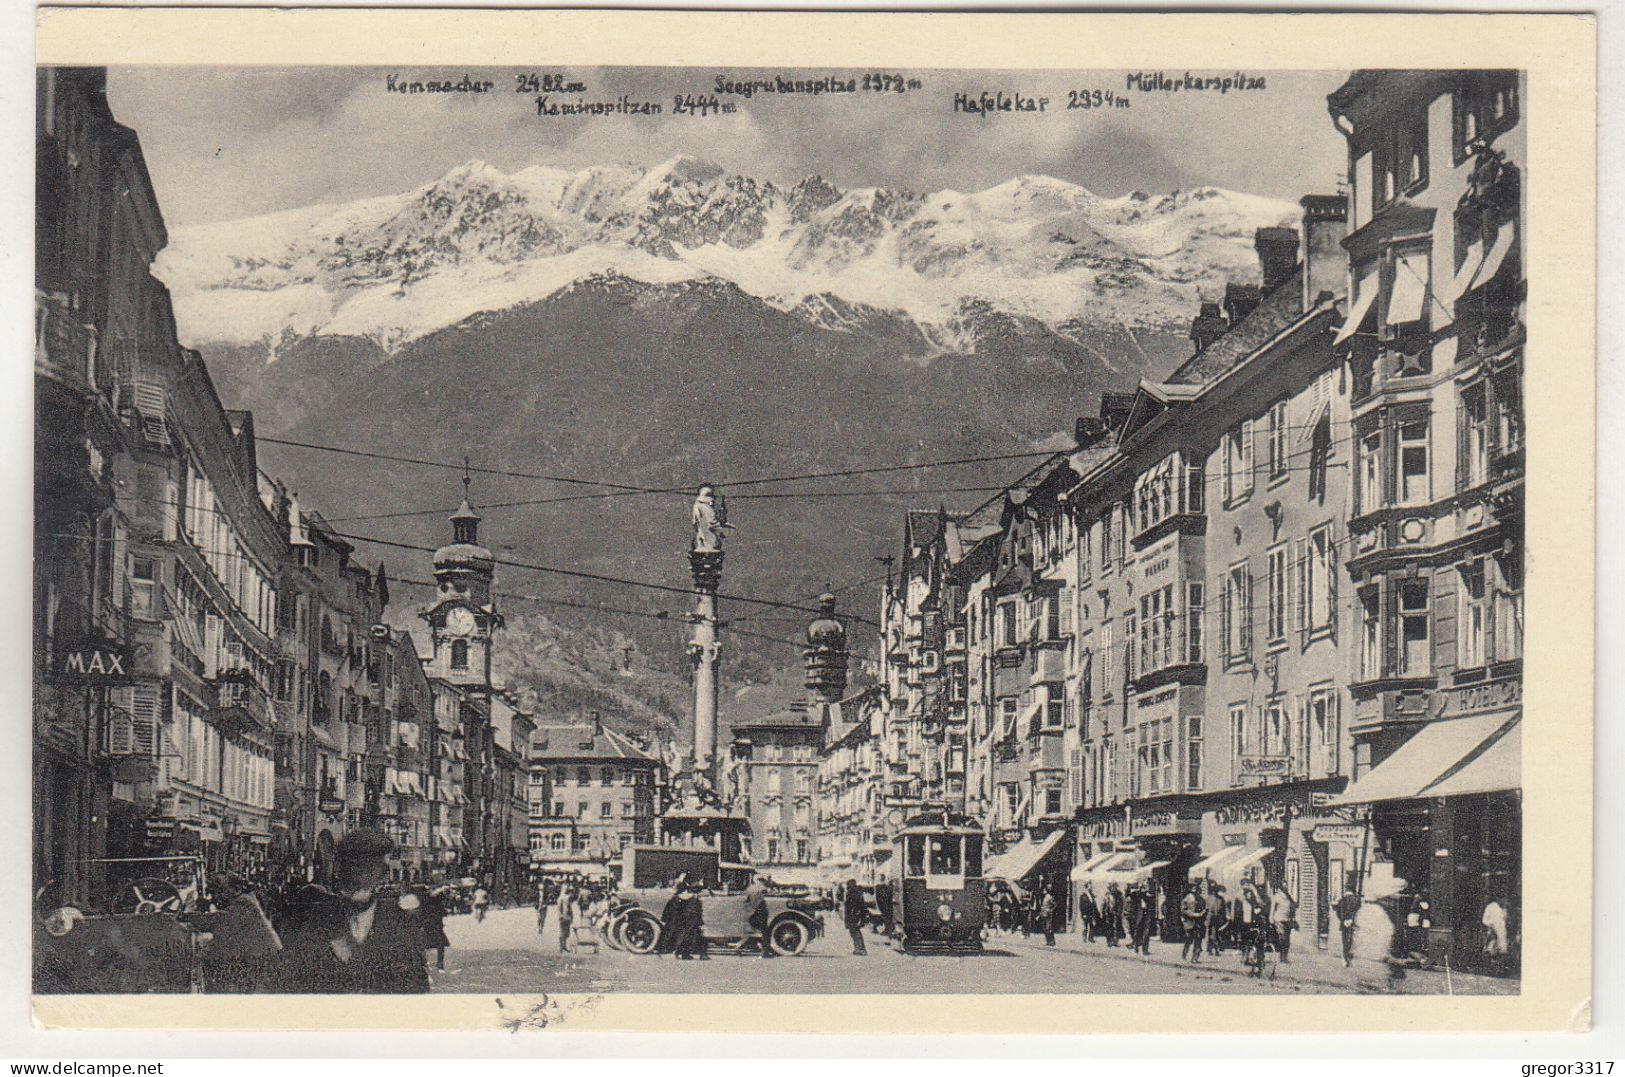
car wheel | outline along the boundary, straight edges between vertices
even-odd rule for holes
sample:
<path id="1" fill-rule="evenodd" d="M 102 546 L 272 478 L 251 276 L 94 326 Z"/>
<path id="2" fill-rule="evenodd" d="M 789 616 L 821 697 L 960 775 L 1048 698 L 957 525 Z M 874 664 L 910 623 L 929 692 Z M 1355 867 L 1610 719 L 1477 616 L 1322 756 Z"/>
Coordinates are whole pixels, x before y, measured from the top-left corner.
<path id="1" fill-rule="evenodd" d="M 624 950 L 625 946 L 621 933 L 624 928 L 627 917 L 623 914 L 616 914 L 609 919 L 602 932 L 602 937 L 605 943 L 609 948 L 617 950 Z"/>
<path id="2" fill-rule="evenodd" d="M 773 949 L 780 954 L 787 956 L 799 955 L 807 946 L 809 939 L 809 932 L 806 925 L 798 919 L 790 917 L 782 917 L 771 926 L 769 936 Z"/>
<path id="3" fill-rule="evenodd" d="M 631 953 L 640 955 L 654 952 L 658 945 L 661 933 L 661 924 L 651 915 L 642 912 L 629 915 L 621 926 L 620 936 L 624 949 Z"/>

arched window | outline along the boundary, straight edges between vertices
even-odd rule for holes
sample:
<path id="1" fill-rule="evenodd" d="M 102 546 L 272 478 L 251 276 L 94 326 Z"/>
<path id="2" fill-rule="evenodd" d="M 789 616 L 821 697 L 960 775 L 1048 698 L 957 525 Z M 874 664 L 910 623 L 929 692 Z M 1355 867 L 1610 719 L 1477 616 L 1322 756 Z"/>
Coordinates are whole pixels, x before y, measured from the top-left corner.
<path id="1" fill-rule="evenodd" d="M 565 848 L 566 836 L 561 832 L 555 832 L 550 835 L 550 846 L 553 851 L 563 851 Z"/>
<path id="2" fill-rule="evenodd" d="M 469 660 L 469 647 L 466 640 L 457 640 L 452 642 L 450 665 L 452 669 L 463 670 L 468 668 Z"/>

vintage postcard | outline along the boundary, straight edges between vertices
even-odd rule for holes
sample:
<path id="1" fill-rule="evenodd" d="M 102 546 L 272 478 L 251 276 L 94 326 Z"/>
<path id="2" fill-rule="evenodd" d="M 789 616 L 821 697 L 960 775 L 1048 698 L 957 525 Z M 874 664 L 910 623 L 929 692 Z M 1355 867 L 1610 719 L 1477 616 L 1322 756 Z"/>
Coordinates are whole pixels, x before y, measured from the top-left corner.
<path id="1" fill-rule="evenodd" d="M 38 20 L 32 742 L 35 1019 L 48 1027 L 383 1027 L 1048 1032 L 1171 1030 L 1144 997 L 1177 996 L 1183 1031 L 1585 1028 L 1590 990 L 1591 598 L 1594 25 L 1574 17 L 921 15 L 42 9 Z"/>

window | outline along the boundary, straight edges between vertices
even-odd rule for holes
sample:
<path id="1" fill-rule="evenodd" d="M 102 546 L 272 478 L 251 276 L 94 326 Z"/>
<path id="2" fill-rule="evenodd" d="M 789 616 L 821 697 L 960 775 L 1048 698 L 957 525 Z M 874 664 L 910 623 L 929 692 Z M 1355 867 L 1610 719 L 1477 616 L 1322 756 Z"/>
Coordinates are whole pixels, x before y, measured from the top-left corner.
<path id="1" fill-rule="evenodd" d="M 1485 665 L 1487 651 L 1486 642 L 1490 612 L 1486 599 L 1485 572 L 1482 560 L 1459 567 L 1458 637 L 1459 665 L 1467 669 Z"/>
<path id="2" fill-rule="evenodd" d="M 1202 775 L 1203 717 L 1199 715 L 1190 715 L 1185 718 L 1187 727 L 1186 764 L 1186 791 L 1199 791 L 1202 786 Z"/>
<path id="3" fill-rule="evenodd" d="M 1323 502 L 1327 495 L 1327 474 L 1330 460 L 1331 444 L 1330 419 L 1329 415 L 1322 417 L 1314 427 L 1310 447 L 1307 496 L 1310 501 Z"/>
<path id="4" fill-rule="evenodd" d="M 1018 642 L 1016 616 L 1016 603 L 1012 601 L 1006 601 L 999 604 L 999 646 L 1008 647 L 1016 646 Z"/>
<path id="5" fill-rule="evenodd" d="M 1113 688 L 1114 653 L 1115 649 L 1113 638 L 1114 631 L 1112 619 L 1102 621 L 1099 654 L 1101 669 L 1101 690 L 1103 698 L 1108 698 L 1112 694 Z"/>
<path id="6" fill-rule="evenodd" d="M 1403 420 L 1399 425 L 1399 484 L 1402 503 L 1414 504 L 1427 502 L 1430 495 L 1428 449 L 1428 420 L 1424 418 Z"/>
<path id="7" fill-rule="evenodd" d="M 1224 647 L 1227 660 L 1233 663 L 1247 660 L 1250 655 L 1252 643 L 1251 636 L 1251 574 L 1246 564 L 1242 563 L 1231 567 L 1226 578 L 1223 617 Z"/>
<path id="8" fill-rule="evenodd" d="M 1281 703 L 1270 703 L 1263 709 L 1263 754 L 1269 756 L 1282 756 L 1288 753 L 1288 725 L 1285 711 Z"/>
<path id="9" fill-rule="evenodd" d="M 577 806 L 577 817 L 584 819 L 588 817 L 590 805 L 588 801 L 580 800 Z"/>
<path id="10" fill-rule="evenodd" d="M 600 783 L 604 786 L 613 786 L 617 781 L 618 776 L 615 767 L 607 766 L 601 770 L 600 777 Z"/>
<path id="11" fill-rule="evenodd" d="M 1429 589 L 1427 579 L 1399 581 L 1399 604 L 1400 666 L 1398 673 L 1403 676 L 1418 676 L 1427 674 L 1431 667 L 1429 648 L 1430 637 Z"/>
<path id="12" fill-rule="evenodd" d="M 1246 497 L 1252 492 L 1254 464 L 1251 422 L 1243 421 L 1231 429 L 1223 438 L 1223 476 L 1225 501 L 1227 505 Z"/>
<path id="13" fill-rule="evenodd" d="M 452 642 L 450 656 L 450 668 L 454 670 L 466 670 L 469 666 L 469 646 L 466 640 L 456 640 Z"/>
<path id="14" fill-rule="evenodd" d="M 1490 438 L 1489 412 L 1486 385 L 1481 383 L 1468 389 L 1463 395 L 1460 405 L 1457 490 L 1471 489 L 1484 483 L 1488 477 Z"/>
<path id="15" fill-rule="evenodd" d="M 1381 609 L 1379 586 L 1374 584 L 1360 589 L 1358 593 L 1361 621 L 1360 678 L 1365 681 L 1381 676 L 1382 664 Z"/>
<path id="16" fill-rule="evenodd" d="M 1379 208 L 1394 200 L 1398 195 L 1423 186 L 1427 180 L 1427 129 L 1428 105 L 1424 102 L 1416 105 L 1410 115 L 1403 118 L 1373 146 L 1376 189 L 1373 201 L 1374 207 Z"/>
<path id="17" fill-rule="evenodd" d="M 577 768 L 576 776 L 577 784 L 583 786 L 592 784 L 592 771 L 590 767 L 582 766 Z"/>
<path id="18" fill-rule="evenodd" d="M 144 558 L 134 558 L 132 562 L 131 575 L 131 616 L 144 620 L 153 619 L 155 615 L 155 578 L 154 561 Z"/>
<path id="19" fill-rule="evenodd" d="M 1490 141 L 1516 124 L 1519 112 L 1517 71 L 1489 71 L 1464 73 L 1453 101 L 1453 126 L 1455 159 L 1459 162 L 1465 158 L 1472 143 L 1480 139 Z"/>
<path id="20" fill-rule="evenodd" d="M 1239 784 L 1241 779 L 1241 757 L 1247 752 L 1246 731 L 1246 706 L 1238 704 L 1230 706 L 1228 716 L 1229 720 L 1232 764 L 1232 784 Z"/>
<path id="21" fill-rule="evenodd" d="M 1136 619 L 1133 613 L 1124 614 L 1124 676 L 1126 682 L 1133 682 L 1138 675 L 1136 660 Z"/>
<path id="22" fill-rule="evenodd" d="M 1326 525 L 1312 531 L 1300 546 L 1298 577 L 1297 615 L 1300 631 L 1312 635 L 1335 627 L 1337 599 L 1337 573 L 1335 549 L 1330 526 Z"/>
<path id="23" fill-rule="evenodd" d="M 766 860 L 769 862 L 775 862 L 779 860 L 780 843 L 778 838 L 774 837 L 769 837 L 766 842 Z"/>
<path id="24" fill-rule="evenodd" d="M 1065 702 L 1064 685 L 1052 683 L 1044 686 L 1046 696 L 1042 713 L 1043 729 L 1050 731 L 1058 731 L 1064 729 L 1065 719 Z"/>
<path id="25" fill-rule="evenodd" d="M 607 800 L 600 803 L 600 819 L 609 819 L 613 818 L 613 804 Z"/>
<path id="26" fill-rule="evenodd" d="M 1384 504 L 1382 481 L 1382 445 L 1380 432 L 1373 432 L 1363 437 L 1360 442 L 1360 464 L 1359 509 L 1362 513 L 1373 511 Z"/>
<path id="27" fill-rule="evenodd" d="M 1286 632 L 1287 588 L 1287 550 L 1285 544 L 1269 550 L 1267 554 L 1267 643 L 1284 642 Z"/>
<path id="28" fill-rule="evenodd" d="M 1204 585 L 1199 582 L 1187 583 L 1187 601 L 1185 627 L 1186 647 L 1186 661 L 1190 663 L 1199 663 L 1203 661 Z"/>
<path id="29" fill-rule="evenodd" d="M 1013 697 L 1004 697 L 999 700 L 1000 730 L 1000 739 L 1007 739 L 1014 736 L 1017 716 L 1017 700 Z"/>
<path id="30" fill-rule="evenodd" d="M 809 850 L 808 841 L 804 839 L 796 839 L 796 860 L 803 863 L 809 861 Z"/>
<path id="31" fill-rule="evenodd" d="M 1101 519 L 1098 525 L 1100 536 L 1099 551 L 1100 555 L 1099 566 L 1103 573 L 1110 572 L 1112 563 L 1111 544 L 1111 514 L 1109 510 Z"/>
<path id="32" fill-rule="evenodd" d="M 553 832 L 549 838 L 549 846 L 552 851 L 564 851 L 566 846 L 566 835 L 561 832 Z"/>
<path id="33" fill-rule="evenodd" d="M 551 813 L 553 817 L 563 817 L 565 813 L 564 801 L 553 801 Z"/>
<path id="34" fill-rule="evenodd" d="M 1062 814 L 1062 789 L 1057 786 L 1049 786 L 1044 791 L 1044 815 L 1049 816 L 1057 816 Z"/>
<path id="35" fill-rule="evenodd" d="M 1268 432 L 1269 436 L 1268 457 L 1269 476 L 1273 479 L 1285 476 L 1288 471 L 1288 438 L 1287 405 L 1285 401 L 1279 401 L 1271 407 L 1268 414 Z"/>

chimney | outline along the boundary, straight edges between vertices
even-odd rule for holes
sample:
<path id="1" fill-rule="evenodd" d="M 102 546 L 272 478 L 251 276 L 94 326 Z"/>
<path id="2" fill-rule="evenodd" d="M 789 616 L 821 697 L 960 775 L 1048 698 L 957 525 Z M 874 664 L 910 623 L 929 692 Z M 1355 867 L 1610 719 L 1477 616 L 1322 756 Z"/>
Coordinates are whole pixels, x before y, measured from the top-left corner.
<path id="1" fill-rule="evenodd" d="M 1284 227 L 1267 227 L 1256 230 L 1255 239 L 1255 249 L 1259 256 L 1262 273 L 1262 289 L 1266 294 L 1287 278 L 1296 266 L 1299 243 L 1298 237 L 1293 229 Z"/>
<path id="2" fill-rule="evenodd" d="M 1250 285 L 1227 283 L 1223 303 L 1224 313 L 1229 326 L 1234 327 L 1259 305 L 1261 294 L 1259 288 Z"/>
<path id="3" fill-rule="evenodd" d="M 1305 268 L 1303 275 L 1303 309 L 1307 310 L 1317 302 L 1323 293 L 1339 293 L 1345 288 L 1347 279 L 1347 256 L 1340 243 L 1347 234 L 1347 200 L 1341 195 L 1306 195 L 1300 201 L 1303 211 L 1303 218 L 1300 259 Z"/>
<path id="4" fill-rule="evenodd" d="M 593 711 L 591 714 L 593 733 L 594 739 L 603 736 L 604 730 L 601 714 L 597 711 Z"/>
<path id="5" fill-rule="evenodd" d="M 1199 313 L 1193 321 L 1190 332 L 1190 339 L 1194 342 L 1196 354 L 1200 354 L 1214 341 L 1224 334 L 1227 327 L 1218 303 L 1206 302 L 1201 304 Z"/>

